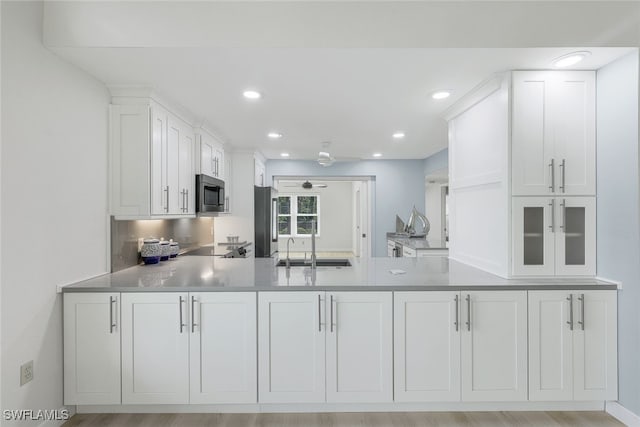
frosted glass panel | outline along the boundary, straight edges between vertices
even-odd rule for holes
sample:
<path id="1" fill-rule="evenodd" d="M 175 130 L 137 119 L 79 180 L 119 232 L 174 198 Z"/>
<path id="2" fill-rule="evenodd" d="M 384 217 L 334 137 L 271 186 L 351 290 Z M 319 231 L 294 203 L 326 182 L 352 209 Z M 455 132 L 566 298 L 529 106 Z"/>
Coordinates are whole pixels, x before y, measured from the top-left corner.
<path id="1" fill-rule="evenodd" d="M 565 217 L 565 265 L 585 265 L 585 207 L 565 207 Z"/>
<path id="2" fill-rule="evenodd" d="M 544 207 L 526 207 L 523 209 L 524 221 L 523 235 L 524 243 L 524 265 L 544 265 Z"/>

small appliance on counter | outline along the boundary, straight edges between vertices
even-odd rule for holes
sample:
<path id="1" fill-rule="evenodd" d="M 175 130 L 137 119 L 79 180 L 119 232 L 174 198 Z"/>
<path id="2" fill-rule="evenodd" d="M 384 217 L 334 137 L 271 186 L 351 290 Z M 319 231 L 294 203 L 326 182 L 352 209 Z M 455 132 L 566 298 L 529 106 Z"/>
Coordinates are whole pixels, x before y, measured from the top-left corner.
<path id="1" fill-rule="evenodd" d="M 277 190 L 271 187 L 262 187 L 254 186 L 254 193 L 255 219 L 255 257 L 273 257 L 278 251 L 278 194 Z"/>

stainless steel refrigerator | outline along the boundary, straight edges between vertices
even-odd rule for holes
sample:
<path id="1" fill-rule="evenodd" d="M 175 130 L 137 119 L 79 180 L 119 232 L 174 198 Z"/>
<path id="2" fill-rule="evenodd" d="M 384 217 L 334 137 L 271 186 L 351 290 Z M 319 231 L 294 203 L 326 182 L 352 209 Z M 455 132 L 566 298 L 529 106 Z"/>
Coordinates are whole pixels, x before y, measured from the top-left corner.
<path id="1" fill-rule="evenodd" d="M 254 193 L 255 221 L 255 257 L 273 257 L 278 251 L 278 191 L 271 187 L 262 187 L 254 186 Z"/>

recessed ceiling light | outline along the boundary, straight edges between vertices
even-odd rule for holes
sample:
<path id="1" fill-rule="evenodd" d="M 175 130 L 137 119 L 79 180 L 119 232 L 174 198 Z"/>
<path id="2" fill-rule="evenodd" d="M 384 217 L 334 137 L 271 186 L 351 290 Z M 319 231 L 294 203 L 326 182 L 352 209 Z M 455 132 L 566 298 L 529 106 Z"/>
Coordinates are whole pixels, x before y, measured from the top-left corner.
<path id="1" fill-rule="evenodd" d="M 279 155 L 282 157 L 286 157 L 285 158 L 290 156 L 291 155 L 287 152 L 283 152 Z"/>
<path id="2" fill-rule="evenodd" d="M 253 100 L 261 98 L 261 93 L 254 90 L 246 90 L 242 93 L 245 98 Z"/>
<path id="3" fill-rule="evenodd" d="M 276 132 L 270 132 L 267 134 L 268 138 L 273 139 L 278 139 L 283 137 L 283 134 Z"/>
<path id="4" fill-rule="evenodd" d="M 381 157 L 382 155 L 381 153 L 377 152 L 375 153 L 373 153 L 373 157 Z"/>
<path id="5" fill-rule="evenodd" d="M 405 137 L 405 133 L 403 132 L 397 132 L 392 135 L 392 137 L 395 139 L 401 139 Z"/>
<path id="6" fill-rule="evenodd" d="M 562 56 L 558 58 L 553 61 L 553 66 L 561 68 L 565 68 L 574 65 L 583 60 L 583 59 L 591 54 L 591 52 L 585 51 L 580 51 L 578 52 L 573 52 L 569 54 Z"/>
<path id="7" fill-rule="evenodd" d="M 448 91 L 442 90 L 444 91 L 438 91 L 433 93 L 432 96 L 433 99 L 439 100 L 447 98 L 452 94 Z"/>

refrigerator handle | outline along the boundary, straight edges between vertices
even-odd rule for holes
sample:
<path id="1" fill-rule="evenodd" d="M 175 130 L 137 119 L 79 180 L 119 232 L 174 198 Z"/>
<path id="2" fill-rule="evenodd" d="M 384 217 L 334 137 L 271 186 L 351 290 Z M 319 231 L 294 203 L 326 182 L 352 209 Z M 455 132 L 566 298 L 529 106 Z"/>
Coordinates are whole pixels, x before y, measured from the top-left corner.
<path id="1" fill-rule="evenodd" d="M 278 205 L 277 207 L 278 199 L 273 197 L 272 202 L 272 214 L 271 223 L 272 221 L 271 228 L 272 228 L 271 233 L 272 242 L 278 242 Z"/>

